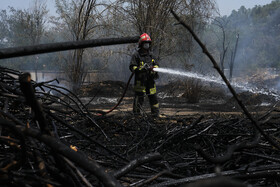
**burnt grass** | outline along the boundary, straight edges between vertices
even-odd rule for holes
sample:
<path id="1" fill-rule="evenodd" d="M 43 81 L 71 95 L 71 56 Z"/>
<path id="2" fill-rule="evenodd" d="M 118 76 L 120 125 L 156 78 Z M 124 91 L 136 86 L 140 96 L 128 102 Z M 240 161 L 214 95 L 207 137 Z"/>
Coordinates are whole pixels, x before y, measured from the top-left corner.
<path id="1" fill-rule="evenodd" d="M 202 86 L 198 89 L 193 92 L 192 95 L 188 94 L 189 87 L 184 86 L 183 82 L 173 82 L 166 85 L 157 85 L 157 93 L 159 102 L 162 109 L 184 110 L 188 111 L 207 112 L 240 112 L 241 110 L 238 104 L 232 95 L 227 88 L 217 85 L 206 84 Z M 83 97 L 88 97 L 94 100 L 94 98 L 103 97 L 111 98 L 120 99 L 126 87 L 126 83 L 119 81 L 106 81 L 95 83 L 85 86 L 81 89 L 80 96 Z M 238 91 L 237 89 L 238 96 L 241 101 L 245 104 L 249 111 L 255 112 L 268 110 L 271 106 L 277 102 L 276 98 L 272 96 L 260 94 L 256 94 L 246 91 Z M 132 108 L 133 98 L 134 94 L 132 85 L 129 85 L 125 96 L 127 104 L 131 103 Z M 97 103 L 92 106 L 93 108 L 104 109 L 105 110 L 113 106 L 116 103 L 108 103 L 104 102 L 100 104 Z M 145 100 L 145 110 L 149 111 L 148 99 L 146 95 Z"/>
<path id="2" fill-rule="evenodd" d="M 133 115 L 132 111 L 133 91 L 130 85 L 124 100 L 116 110 L 106 115 L 102 115 L 101 111 L 107 111 L 114 106 L 122 94 L 126 84 L 118 81 L 106 81 L 83 86 L 77 95 L 62 88 L 63 92 L 59 92 L 58 87 L 51 82 L 39 84 L 35 82 L 28 83 L 18 80 L 9 74 L 20 74 L 4 68 L 1 73 L 1 92 L 0 99 L 1 113 L 0 164 L 1 170 L 0 174 L 2 186 L 45 186 L 49 184 L 56 186 L 91 186 L 111 186 L 105 182 L 116 181 L 125 186 L 220 186 L 248 186 L 279 186 L 280 170 L 280 164 L 279 149 L 268 142 L 242 112 L 226 89 L 211 85 L 206 85 L 193 93 L 197 93 L 196 102 L 189 98 L 190 94 L 181 83 L 158 86 L 158 95 L 161 106 L 162 116 L 157 119 L 149 115 L 149 106 L 146 99 L 144 108 L 146 112 L 138 116 Z M 261 126 L 264 131 L 279 146 L 280 131 L 279 122 L 280 117 L 277 102 L 272 98 L 240 91 L 239 96 Z M 111 102 L 96 102 L 101 98 L 116 98 Z M 36 88 L 36 98 L 32 96 L 32 86 Z M 69 150 L 72 145 L 76 146 L 77 152 Z M 43 107 L 40 111 L 34 112 L 37 106 Z M 272 103 L 267 106 L 263 106 L 264 102 Z M 51 134 L 45 129 L 47 124 Z M 38 115 L 46 117 L 41 120 Z M 42 136 L 46 138 L 43 142 Z M 73 164 L 63 158 L 70 160 Z M 50 90 L 55 94 L 50 94 Z M 79 156 L 75 157 L 76 152 Z"/>

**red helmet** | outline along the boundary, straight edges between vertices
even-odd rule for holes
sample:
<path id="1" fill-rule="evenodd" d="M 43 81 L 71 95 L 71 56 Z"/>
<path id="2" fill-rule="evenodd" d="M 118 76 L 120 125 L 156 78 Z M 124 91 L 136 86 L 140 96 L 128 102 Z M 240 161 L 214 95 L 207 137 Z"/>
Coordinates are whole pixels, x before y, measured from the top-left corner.
<path id="1" fill-rule="evenodd" d="M 147 33 L 143 33 L 140 37 L 139 42 L 139 46 L 144 42 L 151 42 L 152 41 L 150 37 Z"/>

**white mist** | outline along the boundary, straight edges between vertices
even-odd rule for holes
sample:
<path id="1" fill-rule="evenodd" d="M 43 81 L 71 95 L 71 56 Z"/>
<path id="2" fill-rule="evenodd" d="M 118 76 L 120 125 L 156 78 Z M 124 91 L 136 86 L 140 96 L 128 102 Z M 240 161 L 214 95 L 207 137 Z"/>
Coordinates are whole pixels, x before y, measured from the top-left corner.
<path id="1" fill-rule="evenodd" d="M 226 86 L 226 85 L 222 79 L 219 79 L 213 76 L 207 76 L 197 73 L 183 71 L 179 70 L 175 70 L 167 68 L 154 68 L 153 70 L 157 72 L 170 74 L 174 75 L 183 76 L 191 78 L 198 79 L 202 81 L 209 82 L 213 82 L 222 85 Z M 278 100 L 280 100 L 280 95 L 269 90 L 267 91 L 263 89 L 259 89 L 255 87 L 251 87 L 245 84 L 237 83 L 231 83 L 232 86 L 236 88 L 238 88 L 244 91 L 248 91 L 252 93 L 259 94 L 267 95 L 275 97 Z"/>

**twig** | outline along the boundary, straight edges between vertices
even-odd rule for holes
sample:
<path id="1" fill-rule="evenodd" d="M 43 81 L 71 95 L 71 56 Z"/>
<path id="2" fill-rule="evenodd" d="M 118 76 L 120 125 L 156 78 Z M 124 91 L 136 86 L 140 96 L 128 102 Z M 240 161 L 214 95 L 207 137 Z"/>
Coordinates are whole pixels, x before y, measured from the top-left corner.
<path id="1" fill-rule="evenodd" d="M 161 155 L 157 152 L 155 153 L 151 153 L 144 156 L 140 158 L 133 160 L 125 166 L 114 173 L 114 175 L 116 178 L 120 178 L 121 177 L 132 170 L 138 166 L 148 162 L 150 162 L 152 161 L 161 159 Z"/>

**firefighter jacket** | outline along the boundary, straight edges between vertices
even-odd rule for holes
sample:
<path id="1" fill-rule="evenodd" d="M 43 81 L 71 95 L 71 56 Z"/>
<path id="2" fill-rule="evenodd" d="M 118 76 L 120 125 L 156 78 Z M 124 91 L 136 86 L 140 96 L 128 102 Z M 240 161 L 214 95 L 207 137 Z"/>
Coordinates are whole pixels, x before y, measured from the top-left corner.
<path id="1" fill-rule="evenodd" d="M 158 67 L 158 63 L 156 62 L 154 57 L 149 51 L 145 51 L 141 49 L 137 50 L 132 56 L 129 68 L 133 72 L 135 72 L 135 76 L 134 89 L 135 92 L 140 92 L 148 94 L 155 94 L 156 92 L 156 87 L 155 82 L 154 80 L 158 78 L 158 73 L 145 68 L 143 67 L 149 67 L 153 66 L 154 68 Z M 144 65 L 147 64 L 147 66 Z"/>

